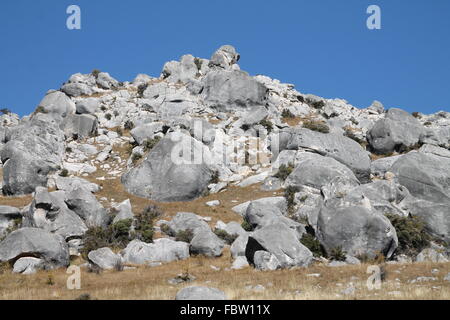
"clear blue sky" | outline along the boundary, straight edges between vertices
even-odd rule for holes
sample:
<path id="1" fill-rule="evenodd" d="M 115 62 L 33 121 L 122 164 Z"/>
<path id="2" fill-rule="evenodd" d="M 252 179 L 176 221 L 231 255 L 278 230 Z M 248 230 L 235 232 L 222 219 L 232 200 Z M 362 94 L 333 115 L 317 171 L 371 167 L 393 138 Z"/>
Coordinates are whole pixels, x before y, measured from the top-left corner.
<path id="1" fill-rule="evenodd" d="M 271 1 L 229 0 L 225 1 L 207 0 L 184 1 L 164 0 L 130 0 L 126 1 L 88 0 L 38 0 L 0 1 L 0 105 L 22 115 L 32 112 L 48 89 L 57 89 L 73 74 L 78 72 L 87 73 L 95 68 L 108 72 L 120 81 L 131 81 L 139 72 L 158 77 L 164 63 L 188 53 L 207 59 L 221 44 L 233 44 L 241 54 L 240 67 L 252 74 L 263 74 L 296 85 L 297 90 L 330 98 L 344 98 L 357 107 L 365 108 L 375 99 L 379 100 L 387 107 L 400 107 L 409 111 L 434 112 L 441 110 L 450 111 L 450 0 L 314 0 Z M 82 31 L 71 31 L 66 28 L 66 8 L 71 4 L 80 5 L 82 12 Z M 366 29 L 366 9 L 371 4 L 380 5 L 382 12 L 382 30 L 373 31 Z"/>

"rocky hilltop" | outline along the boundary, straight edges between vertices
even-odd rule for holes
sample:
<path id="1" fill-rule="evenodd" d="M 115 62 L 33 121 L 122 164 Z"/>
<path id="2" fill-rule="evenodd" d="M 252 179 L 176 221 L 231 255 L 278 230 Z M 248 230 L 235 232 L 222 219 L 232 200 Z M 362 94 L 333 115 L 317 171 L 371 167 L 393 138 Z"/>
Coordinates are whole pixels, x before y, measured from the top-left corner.
<path id="1" fill-rule="evenodd" d="M 447 261 L 450 238 L 450 113 L 444 112 L 428 115 L 391 108 L 386 110 L 379 101 L 364 109 L 355 107 L 340 99 L 327 99 L 297 91 L 293 86 L 261 75 L 251 76 L 238 67 L 240 56 L 232 46 L 226 45 L 217 50 L 209 60 L 186 55 L 179 60 L 166 63 L 158 79 L 140 73 L 132 82 L 119 82 L 107 73 L 96 70 L 89 74 L 75 74 L 58 90 L 49 90 L 33 113 L 22 118 L 6 111 L 0 118 L 0 142 L 2 179 L 0 205 L 0 262 L 9 264 L 17 273 L 32 273 L 39 269 L 67 267 L 76 256 L 82 255 L 89 265 L 105 269 L 116 268 L 120 265 L 152 265 L 202 255 L 218 258 L 229 245 L 233 257 L 232 268 L 238 269 L 247 266 L 263 270 L 308 266 L 314 263 L 355 264 L 382 256 L 393 261 L 424 260 Z M 217 195 L 217 200 L 207 202 L 212 218 L 221 202 L 220 196 L 230 188 L 247 190 L 248 185 L 275 195 L 234 204 L 234 221 L 213 223 L 196 212 L 179 212 L 165 221 L 158 204 L 196 201 L 207 195 Z M 101 191 L 115 186 L 131 199 L 115 204 L 116 194 L 106 194 Z M 135 199 L 145 199 L 153 204 L 141 212 L 135 212 Z M 30 201 L 24 206 L 10 206 L 17 199 Z"/>

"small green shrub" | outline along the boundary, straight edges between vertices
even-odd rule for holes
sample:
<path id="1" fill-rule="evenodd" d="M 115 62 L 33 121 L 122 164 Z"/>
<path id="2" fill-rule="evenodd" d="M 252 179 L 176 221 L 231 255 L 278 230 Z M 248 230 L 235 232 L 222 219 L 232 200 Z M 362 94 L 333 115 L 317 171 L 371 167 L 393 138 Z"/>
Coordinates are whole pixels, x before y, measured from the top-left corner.
<path id="1" fill-rule="evenodd" d="M 107 107 L 103 105 L 100 107 L 101 111 L 106 111 L 107 109 Z"/>
<path id="2" fill-rule="evenodd" d="M 289 119 L 295 118 L 295 115 L 288 109 L 284 109 L 281 114 L 282 118 Z"/>
<path id="3" fill-rule="evenodd" d="M 419 112 L 412 112 L 412 116 L 419 119 L 421 118 L 421 116 Z"/>
<path id="4" fill-rule="evenodd" d="M 112 119 L 112 115 L 110 113 L 106 113 L 108 114 L 105 114 L 105 117 L 108 121 Z"/>
<path id="5" fill-rule="evenodd" d="M 153 231 L 154 220 L 161 216 L 163 214 L 160 208 L 154 205 L 150 205 L 144 209 L 141 213 L 136 216 L 135 225 L 135 238 L 136 238 L 144 242 L 151 243 L 153 242 L 154 230 Z"/>
<path id="6" fill-rule="evenodd" d="M 72 153 L 73 151 L 74 150 L 70 147 L 66 147 L 65 152 L 68 153 Z"/>
<path id="7" fill-rule="evenodd" d="M 10 114 L 11 112 L 9 109 L 5 108 L 1 108 L 0 110 L 0 114 L 5 115 Z"/>
<path id="8" fill-rule="evenodd" d="M 289 186 L 285 189 L 284 196 L 286 198 L 288 210 L 291 214 L 293 210 L 296 203 L 295 200 L 295 195 L 298 191 L 299 193 L 299 188 L 294 186 Z"/>
<path id="9" fill-rule="evenodd" d="M 326 257 L 326 252 L 323 247 L 317 239 L 312 235 L 308 233 L 305 233 L 302 237 L 300 241 L 300 242 L 312 252 L 315 257 Z"/>
<path id="10" fill-rule="evenodd" d="M 303 127 L 313 131 L 315 131 L 323 133 L 329 133 L 330 131 L 330 130 L 329 126 L 325 123 L 321 121 L 318 121 L 308 120 L 303 122 Z"/>
<path id="11" fill-rule="evenodd" d="M 248 232 L 250 232 L 254 230 L 253 226 L 247 221 L 245 219 L 241 225 L 244 230 Z"/>
<path id="12" fill-rule="evenodd" d="M 156 136 L 152 139 L 148 139 L 143 142 L 144 151 L 147 152 L 152 150 L 161 139 L 161 137 L 157 136 Z"/>
<path id="13" fill-rule="evenodd" d="M 98 78 L 98 75 L 102 72 L 100 70 L 96 69 L 95 69 L 90 73 L 96 78 Z"/>
<path id="14" fill-rule="evenodd" d="M 133 121 L 129 120 L 127 120 L 124 124 L 124 128 L 125 130 L 130 131 L 133 129 L 134 129 L 135 125 Z"/>
<path id="15" fill-rule="evenodd" d="M 113 113 L 115 117 L 119 116 L 120 113 L 116 110 L 115 109 Z"/>
<path id="16" fill-rule="evenodd" d="M 273 176 L 283 181 L 285 181 L 290 174 L 291 174 L 294 169 L 293 165 L 290 163 L 287 165 L 283 164 L 279 167 L 278 172 Z"/>
<path id="17" fill-rule="evenodd" d="M 272 122 L 266 119 L 263 119 L 259 124 L 265 128 L 269 133 L 273 130 L 273 126 Z"/>
<path id="18" fill-rule="evenodd" d="M 325 102 L 323 100 L 315 101 L 311 99 L 307 99 L 306 102 L 309 105 L 313 108 L 316 109 L 321 109 L 325 106 Z"/>
<path id="19" fill-rule="evenodd" d="M 142 84 L 138 86 L 138 91 L 137 89 L 138 95 L 138 97 L 142 98 L 144 93 L 148 86 L 148 84 Z"/>
<path id="20" fill-rule="evenodd" d="M 203 63 L 201 59 L 197 58 L 194 58 L 194 62 L 198 70 L 199 71 L 200 71 L 202 67 L 202 63 Z"/>
<path id="21" fill-rule="evenodd" d="M 69 173 L 69 172 L 68 170 L 64 168 L 64 170 L 63 168 L 59 174 L 61 177 L 68 177 Z"/>
<path id="22" fill-rule="evenodd" d="M 213 172 L 210 180 L 210 184 L 215 184 L 219 183 L 220 180 L 219 175 L 220 177 L 219 170 L 218 172 L 217 170 Z"/>
<path id="23" fill-rule="evenodd" d="M 169 234 L 170 232 L 170 227 L 166 224 L 162 224 L 160 227 L 161 231 L 166 234 Z"/>
<path id="24" fill-rule="evenodd" d="M 403 217 L 393 214 L 386 214 L 386 216 L 394 227 L 397 233 L 399 243 L 398 247 L 396 251 L 398 254 L 415 255 L 425 248 L 428 247 L 432 238 L 426 231 L 425 223 L 423 221 L 420 217 L 412 216 Z"/>
<path id="25" fill-rule="evenodd" d="M 244 131 L 248 131 L 249 130 L 251 126 L 248 124 L 243 124 L 241 127 L 242 130 Z"/>
<path id="26" fill-rule="evenodd" d="M 176 237 L 176 241 L 180 241 L 184 242 L 189 243 L 191 242 L 194 236 L 193 231 L 189 229 L 185 229 L 187 230 L 184 230 L 177 232 Z"/>
<path id="27" fill-rule="evenodd" d="M 345 261 L 346 259 L 346 254 L 342 249 L 341 247 L 336 247 L 332 249 L 331 249 L 329 253 L 329 257 L 333 260 L 340 261 Z"/>
<path id="28" fill-rule="evenodd" d="M 423 143 L 417 143 L 411 146 L 400 145 L 395 148 L 398 153 L 407 153 L 411 151 L 420 149 L 422 147 Z"/>
<path id="29" fill-rule="evenodd" d="M 135 163 L 144 157 L 143 156 L 143 155 L 139 153 L 133 153 L 131 157 L 132 162 Z"/>
<path id="30" fill-rule="evenodd" d="M 217 228 L 214 232 L 217 236 L 223 240 L 228 244 L 230 245 L 236 240 L 237 236 L 238 235 L 231 235 L 224 230 L 218 229 Z"/>
<path id="31" fill-rule="evenodd" d="M 38 106 L 35 111 L 35 113 L 41 113 L 46 114 L 49 112 L 42 106 Z"/>

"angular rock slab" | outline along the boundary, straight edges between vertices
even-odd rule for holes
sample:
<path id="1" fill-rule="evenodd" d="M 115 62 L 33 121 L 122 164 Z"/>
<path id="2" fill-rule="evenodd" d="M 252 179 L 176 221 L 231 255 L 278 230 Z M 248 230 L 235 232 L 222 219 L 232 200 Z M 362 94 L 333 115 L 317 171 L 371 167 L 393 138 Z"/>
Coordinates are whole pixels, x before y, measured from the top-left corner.
<path id="1" fill-rule="evenodd" d="M 352 170 L 359 179 L 364 182 L 369 180 L 370 170 L 370 159 L 368 154 L 358 143 L 351 139 L 341 135 L 331 133 L 326 134 L 302 128 L 294 131 L 288 143 L 287 148 L 291 150 L 297 150 L 301 148 L 314 151 L 321 155 L 335 159 Z"/>
<path id="2" fill-rule="evenodd" d="M 90 262 L 91 262 L 102 269 L 108 270 L 109 269 L 114 269 L 117 265 L 121 263 L 121 257 L 113 252 L 110 248 L 101 248 L 96 250 L 88 252 L 88 258 Z"/>
<path id="3" fill-rule="evenodd" d="M 313 255 L 306 247 L 301 244 L 293 230 L 289 229 L 286 225 L 278 223 L 276 224 L 270 225 L 258 230 L 249 236 L 245 254 L 250 264 L 254 264 L 255 260 L 255 253 L 258 251 L 266 251 L 275 256 L 278 261 L 278 268 L 287 268 L 299 266 L 307 266 L 311 263 Z"/>
<path id="4" fill-rule="evenodd" d="M 48 267 L 64 267 L 69 265 L 69 252 L 68 247 L 65 241 L 62 237 L 50 233 L 44 230 L 35 228 L 23 228 L 10 233 L 0 244 L 0 261 L 15 262 L 18 258 L 25 257 L 35 257 L 43 260 Z"/>

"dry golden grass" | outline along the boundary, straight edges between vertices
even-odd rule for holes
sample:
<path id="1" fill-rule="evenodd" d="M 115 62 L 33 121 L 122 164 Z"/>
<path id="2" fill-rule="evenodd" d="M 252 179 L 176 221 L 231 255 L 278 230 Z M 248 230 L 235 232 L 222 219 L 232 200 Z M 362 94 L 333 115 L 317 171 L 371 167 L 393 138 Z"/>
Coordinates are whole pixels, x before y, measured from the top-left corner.
<path id="1" fill-rule="evenodd" d="M 229 299 L 281 299 L 314 300 L 323 299 L 450 299 L 450 282 L 443 281 L 443 277 L 450 271 L 450 263 L 425 263 L 386 265 L 386 279 L 379 290 L 368 291 L 366 283 L 368 277 L 366 265 L 338 267 L 328 267 L 318 264 L 305 268 L 264 272 L 255 270 L 249 267 L 241 270 L 228 270 L 231 264 L 230 254 L 227 249 L 221 258 L 192 257 L 187 260 L 174 262 L 157 267 L 141 267 L 120 272 L 116 271 L 105 271 L 99 274 L 89 272 L 83 268 L 81 274 L 81 290 L 68 290 L 66 284 L 68 276 L 63 269 L 51 271 L 42 271 L 34 275 L 25 276 L 6 272 L 0 275 L 0 299 L 75 299 L 82 294 L 88 294 L 94 299 L 168 300 L 174 298 L 178 290 L 186 286 L 195 285 L 204 285 L 218 288 L 224 291 Z M 195 281 L 180 285 L 171 285 L 167 281 L 182 273 L 188 273 L 196 277 Z M 408 282 L 420 276 L 437 277 L 439 280 L 412 284 Z M 347 287 L 351 281 L 356 289 L 355 294 L 344 295 L 340 292 Z M 262 291 L 256 291 L 250 288 L 260 284 L 266 288 Z M 432 274 L 432 269 L 439 269 L 438 273 Z M 49 276 L 52 280 L 53 285 L 49 285 Z M 214 270 L 211 266 L 221 269 L 218 271 Z M 320 277 L 310 276 L 319 273 Z"/>

